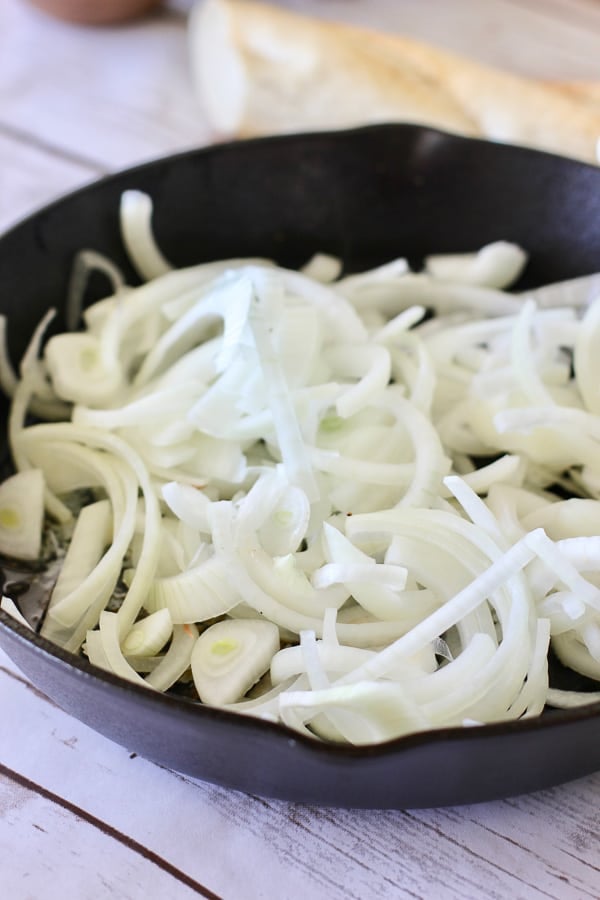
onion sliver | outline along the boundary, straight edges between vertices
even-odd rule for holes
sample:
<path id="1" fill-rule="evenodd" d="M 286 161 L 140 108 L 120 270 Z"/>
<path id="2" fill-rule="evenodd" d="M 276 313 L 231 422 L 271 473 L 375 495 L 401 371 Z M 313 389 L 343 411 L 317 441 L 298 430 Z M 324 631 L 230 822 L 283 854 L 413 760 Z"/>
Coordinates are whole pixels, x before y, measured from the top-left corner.
<path id="1" fill-rule="evenodd" d="M 0 381 L 12 399 L 8 433 L 20 485 L 35 489 L 29 518 L 25 556 L 36 559 L 74 530 L 41 632 L 70 652 L 85 652 L 92 663 L 140 685 L 165 692 L 181 679 L 207 703 L 280 722 L 315 738 L 365 745 L 420 729 L 538 716 L 547 700 L 571 702 L 548 686 L 548 643 L 572 669 L 600 680 L 600 432 L 596 369 L 600 302 L 590 295 L 597 278 L 514 296 L 500 289 L 520 274 L 526 254 L 503 240 L 472 254 L 428 258 L 426 273 L 414 274 L 402 257 L 363 273 L 339 278 L 340 261 L 320 257 L 300 273 L 260 260 L 229 259 L 172 272 L 152 233 L 150 197 L 130 191 L 121 207 L 124 242 L 146 285 L 129 287 L 111 263 L 88 252 L 77 260 L 70 317 L 84 320 L 82 333 L 53 336 L 39 355 L 52 311 L 37 326 L 17 372 L 0 346 Z M 105 273 L 111 294 L 79 314 L 89 266 Z M 28 425 L 29 413 L 58 421 Z M 49 517 L 42 539 L 42 505 Z"/>

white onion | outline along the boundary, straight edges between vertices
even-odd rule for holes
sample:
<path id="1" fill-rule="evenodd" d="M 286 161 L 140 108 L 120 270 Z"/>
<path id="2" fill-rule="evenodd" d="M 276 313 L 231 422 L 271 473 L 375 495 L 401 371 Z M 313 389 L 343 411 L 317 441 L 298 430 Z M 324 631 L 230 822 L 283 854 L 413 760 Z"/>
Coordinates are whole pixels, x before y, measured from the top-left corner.
<path id="1" fill-rule="evenodd" d="M 153 239 L 150 198 L 132 191 L 123 197 L 122 232 L 136 267 L 149 283 L 130 289 L 109 262 L 89 254 L 79 257 L 70 317 L 75 320 L 90 265 L 105 273 L 113 293 L 83 313 L 84 333 L 54 336 L 39 353 L 50 314 L 39 324 L 16 374 L 0 335 L 0 382 L 13 398 L 8 432 L 21 486 L 31 481 L 35 502 L 3 485 L 20 521 L 29 512 L 26 556 L 40 554 L 42 497 L 49 517 L 69 522 L 68 495 L 84 487 L 99 499 L 79 511 L 72 541 L 43 626 L 43 634 L 74 653 L 83 647 L 91 662 L 138 684 L 163 691 L 191 673 L 202 701 L 279 722 L 320 739 L 366 744 L 422 729 L 539 715 L 546 702 L 565 706 L 582 700 L 548 685 L 548 643 L 572 669 L 600 681 L 600 434 L 597 349 L 600 308 L 594 277 L 517 297 L 500 289 L 520 275 L 526 255 L 511 243 L 497 242 L 474 254 L 428 257 L 424 274 L 411 273 L 404 259 L 339 279 L 340 261 L 319 255 L 298 273 L 265 261 L 233 259 L 172 271 Z M 27 426 L 30 410 L 71 420 Z M 107 610 L 119 578 L 126 589 L 117 613 Z M 575 494 L 565 502 L 553 485 Z"/>

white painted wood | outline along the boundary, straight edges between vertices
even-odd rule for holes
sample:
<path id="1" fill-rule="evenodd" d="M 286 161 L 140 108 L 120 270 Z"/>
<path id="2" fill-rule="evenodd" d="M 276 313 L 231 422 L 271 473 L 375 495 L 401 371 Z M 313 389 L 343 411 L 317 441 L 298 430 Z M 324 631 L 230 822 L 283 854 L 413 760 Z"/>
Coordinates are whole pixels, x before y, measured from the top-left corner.
<path id="1" fill-rule="evenodd" d="M 282 5 L 303 13 L 407 34 L 490 64 L 535 77 L 557 79 L 600 78 L 600 5 L 594 0 L 459 0 L 428 0 L 424 2 L 417 0 L 370 0 L 366 2 L 345 2 L 338 0 L 282 0 Z"/>
<path id="2" fill-rule="evenodd" d="M 4 0 L 0 6 L 0 135 L 19 136 L 94 171 L 110 171 L 206 142 L 209 136 L 191 88 L 187 70 L 185 19 L 181 13 L 167 12 L 121 28 L 87 28 L 67 25 L 50 19 L 21 0 Z"/>
<path id="3" fill-rule="evenodd" d="M 3 896 L 9 898 L 42 898 L 61 897 L 82 900 L 147 900 L 154 897 L 167 897 L 171 900 L 192 900 L 198 895 L 194 889 L 175 880 L 172 876 L 73 813 L 0 774 L 0 857 L 3 861 L 1 881 Z"/>
<path id="4" fill-rule="evenodd" d="M 251 797 L 187 779 L 135 757 L 57 709 L 32 688 L 4 655 L 0 655 L 0 897 L 20 900 L 169 898 L 175 900 L 211 893 L 233 900 L 306 897 L 310 900 L 375 900 L 379 898 L 549 898 L 583 900 L 600 896 L 600 774 L 530 796 L 472 807 L 406 812 L 322 810 Z M 202 143 L 210 138 L 187 77 L 185 14 L 192 0 L 178 0 L 162 13 L 119 29 L 87 29 L 54 22 L 20 0 L 2 0 L 0 7 L 0 230 L 55 196 L 117 168 Z M 280 0 L 281 4 L 312 14 L 404 32 L 503 67 L 542 78 L 600 78 L 600 5 L 594 0 L 364 0 Z"/>
<path id="5" fill-rule="evenodd" d="M 30 688 L 7 658 L 0 655 L 0 691 L 5 732 L 11 735 L 2 748 L 3 764 L 136 840 L 209 889 L 225 897 L 298 897 L 373 900 L 393 890 L 393 896 L 461 898 L 487 897 L 544 898 L 587 898 L 596 896 L 598 877 L 600 775 L 515 800 L 444 810 L 408 811 L 364 811 L 322 810 L 242 795 L 168 772 L 129 753 L 63 713 Z M 53 828 L 63 827 L 48 810 Z M 46 828 L 44 815 L 36 822 Z M 0 817 L 0 836 L 6 825 Z M 43 742 L 31 737 L 42 734 Z"/>
<path id="6" fill-rule="evenodd" d="M 102 169 L 78 163 L 70 160 L 61 153 L 52 153 L 42 146 L 36 146 L 19 135 L 8 134 L 0 129 L 0 232 L 4 230 L 40 206 L 71 190 L 76 188 L 102 174 Z"/>

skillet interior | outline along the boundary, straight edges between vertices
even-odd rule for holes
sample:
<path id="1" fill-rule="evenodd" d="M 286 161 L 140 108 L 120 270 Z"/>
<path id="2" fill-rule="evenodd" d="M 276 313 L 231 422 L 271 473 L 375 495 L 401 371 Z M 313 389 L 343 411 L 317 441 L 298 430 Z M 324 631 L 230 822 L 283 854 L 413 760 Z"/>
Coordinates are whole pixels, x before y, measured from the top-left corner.
<path id="1" fill-rule="evenodd" d="M 271 138 L 212 147 L 157 161 L 100 181 L 47 207 L 0 238 L 0 304 L 8 320 L 8 340 L 14 360 L 18 360 L 37 321 L 49 306 L 62 304 L 74 252 L 87 246 L 107 254 L 132 275 L 120 243 L 117 224 L 119 196 L 128 187 L 146 191 L 154 198 L 157 241 L 175 266 L 228 256 L 261 255 L 290 266 L 301 265 L 315 250 L 338 254 L 351 272 L 406 254 L 415 265 L 427 253 L 471 250 L 496 239 L 516 240 L 532 256 L 521 289 L 600 270 L 600 169 L 530 150 L 459 138 L 419 126 L 385 125 L 351 131 Z M 181 699 L 159 696 L 124 682 L 67 655 L 0 614 L 0 644 L 31 679 L 67 711 L 127 747 L 155 761 L 206 780 L 268 796 L 332 806 L 411 807 L 479 801 L 544 787 L 600 769 L 600 703 L 570 712 L 554 712 L 535 720 L 468 729 L 451 729 L 406 737 L 375 748 L 336 747 L 311 741 L 278 726 L 201 707 Z M 554 663 L 554 679 L 570 677 Z"/>

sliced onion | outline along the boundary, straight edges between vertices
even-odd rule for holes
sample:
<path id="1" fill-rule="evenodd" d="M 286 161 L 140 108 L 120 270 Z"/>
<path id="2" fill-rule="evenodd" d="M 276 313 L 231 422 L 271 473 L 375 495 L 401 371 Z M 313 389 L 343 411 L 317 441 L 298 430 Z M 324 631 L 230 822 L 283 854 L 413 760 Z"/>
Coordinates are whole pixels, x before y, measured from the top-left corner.
<path id="1" fill-rule="evenodd" d="M 50 312 L 37 327 L 16 374 L 0 347 L 0 380 L 13 398 L 8 433 L 19 477 L 39 481 L 34 507 L 67 524 L 72 514 L 62 495 L 83 488 L 99 498 L 80 513 L 42 632 L 70 652 L 84 648 L 94 665 L 159 691 L 191 678 L 204 702 L 282 722 L 310 736 L 364 745 L 422 728 L 496 721 L 539 714 L 548 697 L 548 639 L 566 665 L 597 678 L 600 656 L 599 441 L 595 394 L 598 303 L 590 302 L 594 279 L 517 297 L 498 289 L 519 275 L 525 254 L 502 241 L 473 254 L 428 259 L 428 272 L 414 275 L 402 259 L 328 284 L 257 260 L 226 260 L 171 272 L 152 235 L 150 198 L 133 191 L 122 201 L 125 239 L 146 285 L 130 289 L 106 261 L 82 256 L 79 266 L 97 265 L 108 277 L 111 294 L 85 312 L 83 333 L 53 337 L 39 358 Z M 312 269 L 325 282 L 339 275 L 338 262 L 321 258 Z M 72 421 L 29 426 L 26 416 L 39 413 Z M 256 678 L 262 679 L 253 699 L 243 699 Z M 559 500 L 559 488 L 587 499 Z M 120 577 L 125 598 L 112 596 Z M 261 677 L 270 667 L 275 689 Z"/>

